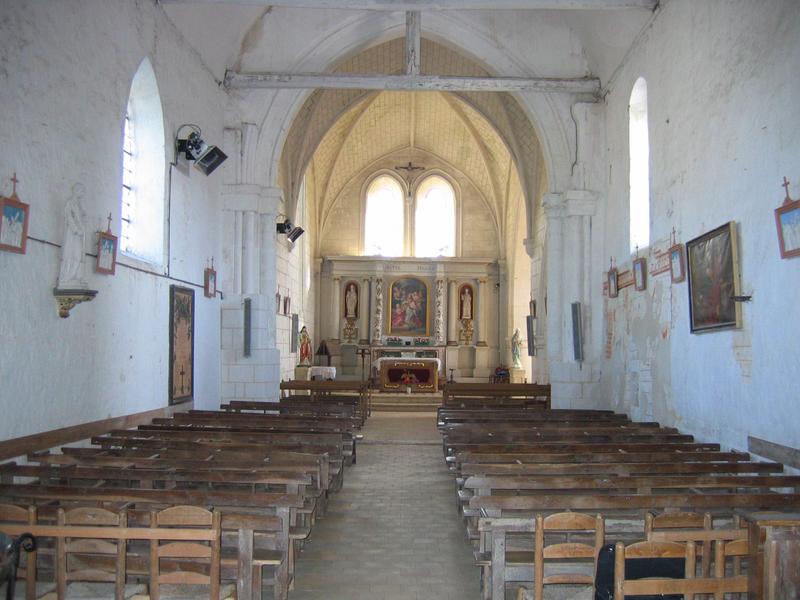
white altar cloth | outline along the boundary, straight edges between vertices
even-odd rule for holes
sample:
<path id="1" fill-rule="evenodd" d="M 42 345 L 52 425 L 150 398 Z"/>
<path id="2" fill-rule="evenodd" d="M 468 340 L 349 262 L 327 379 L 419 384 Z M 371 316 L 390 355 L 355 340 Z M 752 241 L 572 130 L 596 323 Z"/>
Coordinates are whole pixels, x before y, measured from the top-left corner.
<path id="1" fill-rule="evenodd" d="M 316 379 L 319 380 L 335 380 L 336 376 L 336 367 L 328 366 L 312 366 L 309 370 L 309 379 L 312 380 Z"/>

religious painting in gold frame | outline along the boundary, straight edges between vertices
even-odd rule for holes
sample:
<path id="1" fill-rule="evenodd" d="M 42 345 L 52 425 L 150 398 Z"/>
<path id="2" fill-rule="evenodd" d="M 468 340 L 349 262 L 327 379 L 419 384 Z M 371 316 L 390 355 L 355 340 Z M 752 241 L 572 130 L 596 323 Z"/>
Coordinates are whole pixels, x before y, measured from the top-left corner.
<path id="1" fill-rule="evenodd" d="M 428 285 L 422 280 L 412 277 L 403 277 L 392 281 L 389 291 L 388 331 L 390 335 L 417 336 L 428 336 L 430 331 L 429 290 Z"/>
<path id="2" fill-rule="evenodd" d="M 742 312 L 740 303 L 736 301 L 736 297 L 741 295 L 739 274 L 738 248 L 735 222 L 731 221 L 686 243 L 690 318 L 690 332 L 701 333 L 723 329 L 742 327 Z"/>
<path id="3" fill-rule="evenodd" d="M 176 404 L 193 400 L 194 366 L 194 290 L 180 286 L 172 285 L 170 289 L 169 333 L 170 337 L 169 350 L 170 354 L 169 363 L 169 404 Z"/>

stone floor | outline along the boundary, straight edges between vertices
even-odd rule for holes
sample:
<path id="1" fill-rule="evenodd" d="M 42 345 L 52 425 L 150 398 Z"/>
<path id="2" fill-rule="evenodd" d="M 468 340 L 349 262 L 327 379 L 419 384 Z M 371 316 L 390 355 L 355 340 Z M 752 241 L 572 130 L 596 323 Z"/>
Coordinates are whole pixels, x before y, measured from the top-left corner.
<path id="1" fill-rule="evenodd" d="M 318 521 L 296 565 L 296 586 L 289 596 L 293 600 L 479 600 L 479 570 L 473 565 L 470 547 L 465 542 L 463 528 L 455 509 L 453 481 L 444 464 L 441 443 L 435 424 L 435 413 L 374 413 L 363 430 L 364 438 L 358 447 L 358 463 L 346 471 L 344 488 L 332 498 L 326 516 Z"/>

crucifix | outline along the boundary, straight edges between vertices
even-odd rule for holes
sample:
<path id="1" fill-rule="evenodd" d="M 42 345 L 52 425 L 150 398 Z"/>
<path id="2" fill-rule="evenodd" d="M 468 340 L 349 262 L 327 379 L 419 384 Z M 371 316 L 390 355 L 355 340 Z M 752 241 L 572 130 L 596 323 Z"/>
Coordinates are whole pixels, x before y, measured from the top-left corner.
<path id="1" fill-rule="evenodd" d="M 413 175 L 413 172 L 418 170 L 422 171 L 426 167 L 422 166 L 415 166 L 410 160 L 407 165 L 394 166 L 395 170 L 402 170 L 406 171 L 406 177 L 405 177 L 408 187 L 408 191 L 410 197 L 411 194 L 411 185 L 415 178 Z"/>
<path id="2" fill-rule="evenodd" d="M 107 232 L 110 233 L 111 231 L 111 225 L 112 217 L 111 213 L 109 213 L 107 219 Z"/>
<path id="3" fill-rule="evenodd" d="M 786 190 L 785 194 L 786 192 L 785 202 L 791 202 L 792 200 L 789 193 L 789 189 L 790 183 L 784 175 L 783 180 L 782 188 L 783 186 Z"/>
<path id="4" fill-rule="evenodd" d="M 12 178 L 10 178 L 13 183 L 12 197 L 16 197 L 16 190 L 17 184 L 19 181 L 16 175 L 16 172 L 14 172 Z"/>

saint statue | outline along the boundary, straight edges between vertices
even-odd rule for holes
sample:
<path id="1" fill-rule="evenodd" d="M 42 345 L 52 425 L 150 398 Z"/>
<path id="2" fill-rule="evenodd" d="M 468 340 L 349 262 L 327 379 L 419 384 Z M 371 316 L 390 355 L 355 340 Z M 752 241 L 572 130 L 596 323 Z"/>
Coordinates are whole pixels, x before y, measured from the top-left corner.
<path id="1" fill-rule="evenodd" d="M 348 318 L 356 318 L 357 300 L 357 293 L 355 288 L 355 284 L 351 283 L 347 288 L 345 296 L 345 305 L 346 311 L 345 316 Z"/>
<path id="2" fill-rule="evenodd" d="M 85 196 L 85 187 L 80 183 L 76 183 L 72 188 L 72 192 L 65 205 L 65 233 L 60 267 L 57 286 L 60 289 L 87 289 L 87 284 L 85 277 L 85 258 L 84 249 L 85 243 L 84 214 L 81 203 Z"/>
<path id="3" fill-rule="evenodd" d="M 311 366 L 312 360 L 312 345 L 310 336 L 305 325 L 303 326 L 299 334 L 299 359 L 298 366 Z"/>
<path id="4" fill-rule="evenodd" d="M 511 340 L 511 347 L 513 363 L 513 367 L 518 369 L 522 369 L 521 357 L 521 353 L 522 341 L 520 332 L 518 328 L 515 328 L 515 330 Z"/>
<path id="5" fill-rule="evenodd" d="M 462 292 L 461 297 L 462 306 L 461 313 L 461 319 L 472 319 L 472 299 L 471 292 L 469 287 L 465 287 Z"/>

